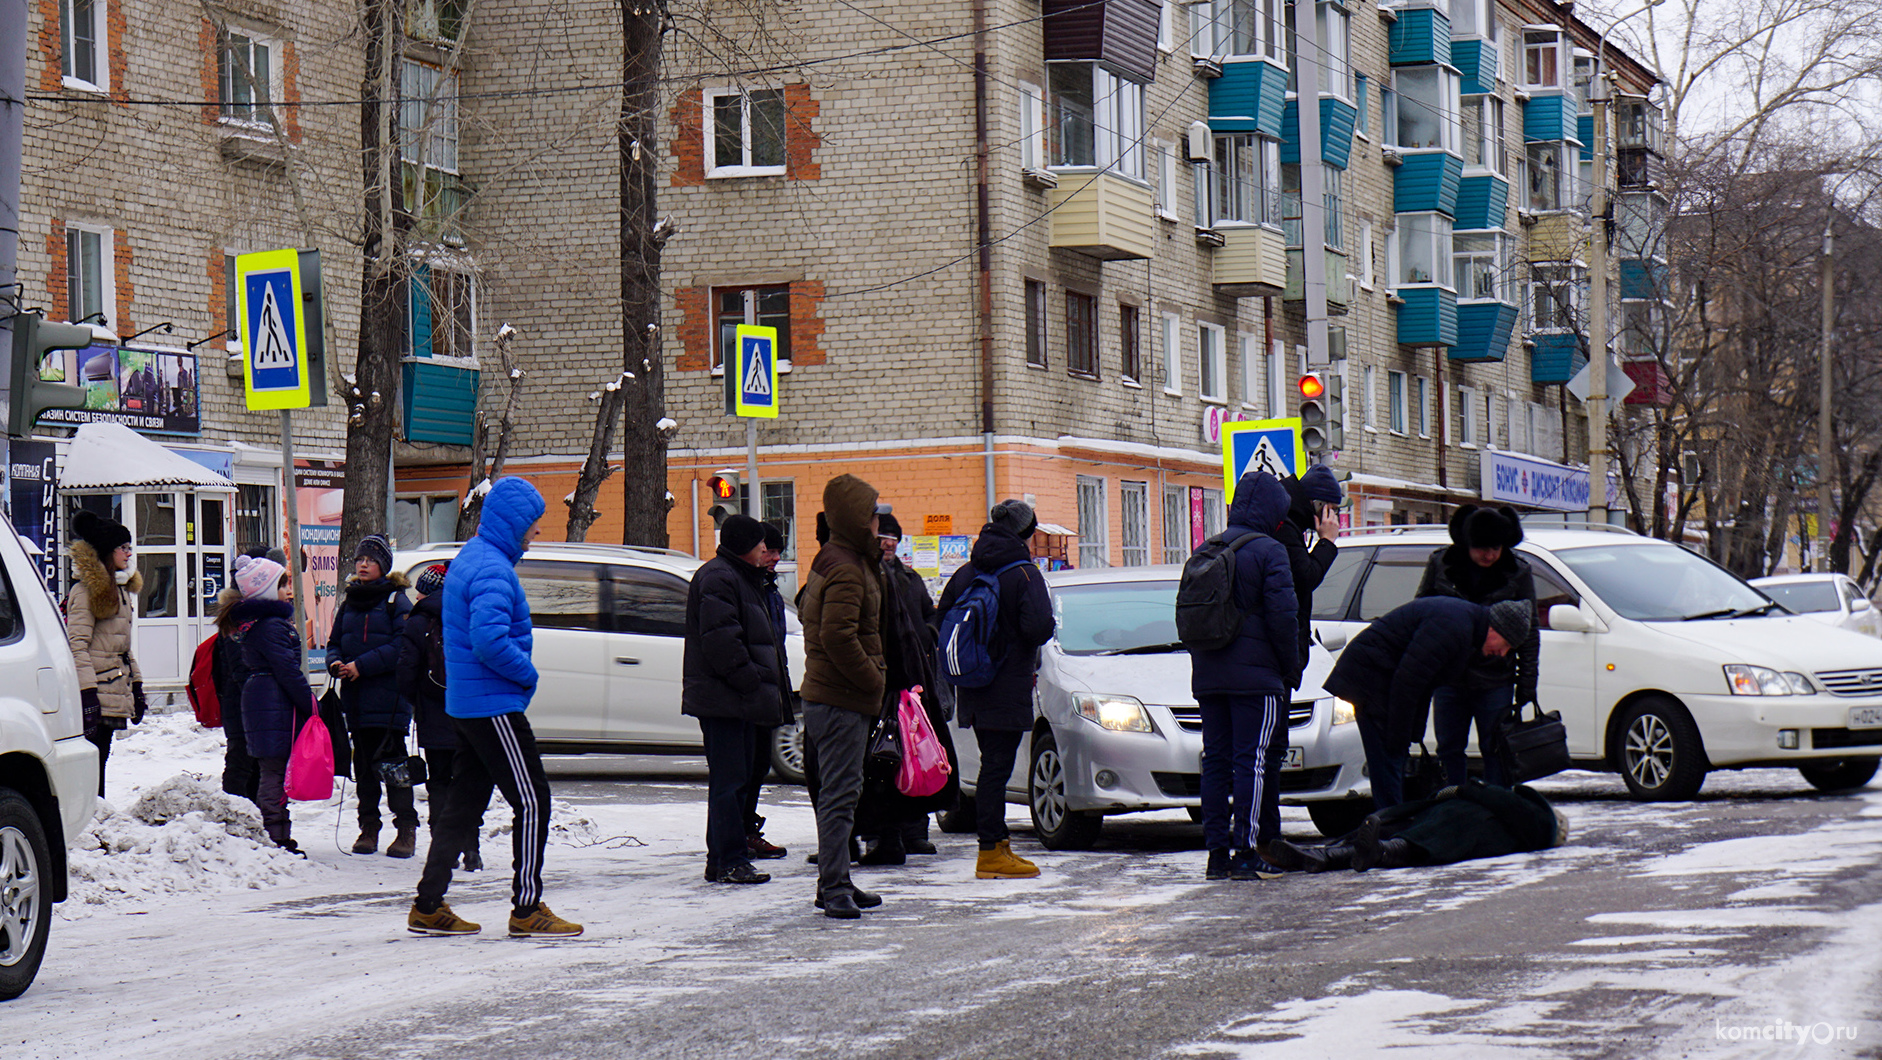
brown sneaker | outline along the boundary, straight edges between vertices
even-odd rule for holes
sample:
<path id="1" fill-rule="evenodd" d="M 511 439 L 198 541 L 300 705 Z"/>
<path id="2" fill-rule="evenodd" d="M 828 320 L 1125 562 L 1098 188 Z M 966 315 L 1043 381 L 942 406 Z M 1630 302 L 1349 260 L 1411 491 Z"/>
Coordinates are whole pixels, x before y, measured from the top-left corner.
<path id="1" fill-rule="evenodd" d="M 477 934 L 481 929 L 480 925 L 463 919 L 455 915 L 447 903 L 441 903 L 436 911 L 430 914 L 422 913 L 415 902 L 408 915 L 408 932 L 421 935 L 451 936 Z"/>
<path id="2" fill-rule="evenodd" d="M 536 909 L 526 917 L 510 916 L 508 926 L 510 937 L 556 937 L 565 938 L 578 936 L 583 933 L 583 926 L 566 920 L 554 914 L 545 903 L 538 903 Z"/>
<path id="3" fill-rule="evenodd" d="M 983 850 L 979 852 L 976 870 L 976 879 L 1012 879 L 1037 877 L 1041 873 L 1035 864 L 1013 853 L 1010 848 L 1010 840 L 1001 840 L 993 850 Z"/>

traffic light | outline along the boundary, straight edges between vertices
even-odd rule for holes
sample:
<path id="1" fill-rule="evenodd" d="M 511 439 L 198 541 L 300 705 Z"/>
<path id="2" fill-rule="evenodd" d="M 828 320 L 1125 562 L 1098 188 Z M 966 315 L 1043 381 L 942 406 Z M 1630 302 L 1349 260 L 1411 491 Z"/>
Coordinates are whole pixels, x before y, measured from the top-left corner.
<path id="1" fill-rule="evenodd" d="M 1338 451 L 1344 449 L 1344 436 L 1343 375 L 1337 371 L 1331 371 L 1324 376 L 1325 396 L 1324 405 L 1326 417 L 1325 431 L 1328 451 Z"/>
<path id="2" fill-rule="evenodd" d="M 1297 385 L 1300 398 L 1299 415 L 1302 422 L 1302 442 L 1308 453 L 1321 453 L 1329 450 L 1328 426 L 1329 420 L 1326 402 L 1327 387 L 1325 374 L 1315 372 L 1302 375 Z"/>
<path id="3" fill-rule="evenodd" d="M 9 402 L 7 413 L 7 433 L 16 438 L 29 436 L 43 411 L 54 408 L 83 408 L 86 390 L 79 386 L 40 380 L 40 367 L 45 355 L 57 349 L 79 349 L 91 345 L 94 338 L 89 327 L 78 325 L 46 322 L 40 314 L 22 312 L 11 318 L 13 336 Z"/>
<path id="4" fill-rule="evenodd" d="M 721 526 L 726 517 L 739 511 L 738 500 L 740 489 L 740 476 L 737 470 L 728 468 L 717 471 L 707 479 L 707 489 L 716 502 L 708 511 L 714 521 L 715 528 Z"/>

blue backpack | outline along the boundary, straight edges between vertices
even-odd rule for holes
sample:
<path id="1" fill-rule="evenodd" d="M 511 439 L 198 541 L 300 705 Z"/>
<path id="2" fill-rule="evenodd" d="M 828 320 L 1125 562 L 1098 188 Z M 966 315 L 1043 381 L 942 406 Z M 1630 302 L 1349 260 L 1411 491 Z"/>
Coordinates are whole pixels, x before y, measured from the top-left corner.
<path id="1" fill-rule="evenodd" d="M 940 626 L 938 650 L 940 675 L 953 686 L 965 688 L 983 688 L 992 682 L 1004 657 L 1003 647 L 996 651 L 993 641 L 1000 603 L 1000 576 L 1030 561 L 1020 560 L 1006 565 L 993 572 L 978 572 L 943 618 Z"/>

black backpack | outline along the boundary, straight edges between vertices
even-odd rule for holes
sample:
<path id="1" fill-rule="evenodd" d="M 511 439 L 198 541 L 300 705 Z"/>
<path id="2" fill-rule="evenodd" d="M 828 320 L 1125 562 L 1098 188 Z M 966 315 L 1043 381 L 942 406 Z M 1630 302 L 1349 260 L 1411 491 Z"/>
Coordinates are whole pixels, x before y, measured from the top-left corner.
<path id="1" fill-rule="evenodd" d="M 1244 615 L 1235 599 L 1236 553 L 1243 544 L 1260 535 L 1249 531 L 1229 539 L 1226 531 L 1207 540 L 1193 552 L 1183 568 L 1176 598 L 1175 619 L 1178 638 L 1191 652 L 1217 650 L 1227 647 L 1241 633 Z"/>

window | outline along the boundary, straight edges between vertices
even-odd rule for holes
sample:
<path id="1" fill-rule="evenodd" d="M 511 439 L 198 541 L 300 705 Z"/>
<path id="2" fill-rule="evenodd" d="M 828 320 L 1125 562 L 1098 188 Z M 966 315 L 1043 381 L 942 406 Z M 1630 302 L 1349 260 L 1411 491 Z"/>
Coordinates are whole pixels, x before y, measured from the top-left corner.
<path id="1" fill-rule="evenodd" d="M 785 113 L 783 92 L 776 90 L 719 89 L 705 92 L 705 108 L 711 123 L 705 134 L 713 152 L 708 164 L 707 177 L 728 177 L 782 175 L 785 171 Z"/>
<path id="2" fill-rule="evenodd" d="M 1324 228 L 1325 244 L 1329 249 L 1344 250 L 1343 201 L 1344 171 L 1335 167 L 1323 167 L 1324 182 Z"/>
<path id="3" fill-rule="evenodd" d="M 1140 180 L 1145 177 L 1142 142 L 1144 126 L 1142 85 L 1118 77 L 1093 63 L 1055 63 L 1051 65 L 1053 160 L 1055 166 L 1104 167 Z"/>
<path id="4" fill-rule="evenodd" d="M 1399 264 L 1402 271 L 1395 279 L 1396 284 L 1433 284 L 1446 288 L 1453 288 L 1452 227 L 1454 222 L 1448 217 L 1434 212 L 1398 215 Z"/>
<path id="5" fill-rule="evenodd" d="M 1592 115 L 1591 90 L 1595 76 L 1595 56 L 1576 50 L 1572 61 L 1572 92 L 1577 104 L 1577 115 Z"/>
<path id="6" fill-rule="evenodd" d="M 1173 50 L 1176 15 L 1177 0 L 1163 0 L 1160 6 L 1159 19 L 1159 28 L 1157 45 L 1160 51 L 1167 53 Z"/>
<path id="7" fill-rule="evenodd" d="M 537 630 L 547 628 L 601 632 L 607 629 L 603 617 L 601 585 L 598 568 L 586 564 L 525 559 L 518 566 L 516 572 L 530 609 L 532 624 Z M 682 589 L 681 627 L 683 632 L 684 593 Z"/>
<path id="8" fill-rule="evenodd" d="M 1108 517 L 1105 494 L 1105 479 L 1098 477 L 1081 475 L 1076 478 L 1079 542 L 1079 555 L 1078 566 L 1082 569 L 1109 567 L 1108 548 Z"/>
<path id="9" fill-rule="evenodd" d="M 1023 169 L 1042 169 L 1046 167 L 1045 104 L 1040 89 L 1030 84 L 1020 83 L 1020 131 L 1021 165 Z"/>
<path id="10" fill-rule="evenodd" d="M 1477 443 L 1477 393 L 1473 388 L 1461 386 L 1457 388 L 1457 408 L 1458 412 L 1456 442 L 1459 446 L 1474 447 Z"/>
<path id="11" fill-rule="evenodd" d="M 411 278 L 409 334 L 412 356 L 435 358 L 442 357 L 474 358 L 476 354 L 476 285 L 473 275 L 426 265 L 417 268 Z"/>
<path id="12" fill-rule="evenodd" d="M 1218 58 L 1227 53 L 1232 45 L 1230 30 L 1229 0 L 1203 0 L 1189 5 L 1192 55 Z"/>
<path id="13" fill-rule="evenodd" d="M 624 565 L 611 565 L 608 585 L 613 629 L 617 633 L 676 638 L 684 636 L 688 585 L 683 579 L 665 572 Z"/>
<path id="14" fill-rule="evenodd" d="M 1368 365 L 1363 367 L 1362 376 L 1362 388 L 1360 396 L 1359 407 L 1362 426 L 1368 428 L 1376 428 L 1376 419 L 1374 407 L 1376 380 L 1376 370 L 1374 366 Z"/>
<path id="15" fill-rule="evenodd" d="M 1619 350 L 1625 359 L 1642 359 L 1654 357 L 1659 347 L 1659 336 L 1661 328 L 1661 317 L 1659 304 L 1652 301 L 1630 300 L 1621 303 L 1622 329 L 1618 343 Z"/>
<path id="16" fill-rule="evenodd" d="M 1284 12 L 1289 8 L 1284 0 L 1260 0 L 1262 15 L 1262 40 L 1263 53 L 1266 57 L 1282 64 L 1288 64 L 1290 60 L 1288 48 L 1287 16 Z"/>
<path id="17" fill-rule="evenodd" d="M 1220 533 L 1226 528 L 1226 514 L 1224 492 L 1219 489 L 1202 489 L 1203 507 L 1203 529 L 1205 537 Z"/>
<path id="18" fill-rule="evenodd" d="M 1413 399 L 1411 410 L 1415 418 L 1416 434 L 1422 438 L 1430 437 L 1430 395 L 1428 382 L 1423 376 L 1413 377 Z"/>
<path id="19" fill-rule="evenodd" d="M 1148 483 L 1123 481 L 1120 485 L 1121 527 L 1120 559 L 1122 567 L 1145 566 L 1149 564 L 1148 517 Z"/>
<path id="20" fill-rule="evenodd" d="M 1506 286 L 1504 278 L 1508 265 L 1508 238 L 1502 232 L 1470 232 L 1453 234 L 1455 273 L 1460 301 L 1493 301 L 1502 299 Z"/>
<path id="21" fill-rule="evenodd" d="M 1441 149 L 1455 154 L 1460 152 L 1458 122 L 1457 118 L 1460 80 L 1457 73 L 1444 67 L 1429 65 L 1400 68 L 1394 72 L 1400 99 L 1398 107 L 1398 145 L 1410 149 Z"/>
<path id="22" fill-rule="evenodd" d="M 451 173 L 457 173 L 459 134 L 457 108 L 458 83 L 456 73 L 422 63 L 406 60 L 402 67 L 400 120 L 401 156 L 406 162 Z"/>
<path id="23" fill-rule="evenodd" d="M 1388 395 L 1389 430 L 1394 434 L 1407 434 L 1406 395 L 1406 374 L 1398 371 L 1387 371 Z"/>
<path id="24" fill-rule="evenodd" d="M 1396 92 L 1382 84 L 1380 88 L 1381 105 L 1379 126 L 1384 146 L 1399 146 L 1401 142 L 1398 133 L 1398 97 Z"/>
<path id="25" fill-rule="evenodd" d="M 1025 285 L 1026 319 L 1026 356 L 1028 364 L 1043 368 L 1048 365 L 1048 345 L 1046 323 L 1046 286 L 1042 281 L 1026 280 Z"/>
<path id="26" fill-rule="evenodd" d="M 458 41 L 462 33 L 464 12 L 468 0 L 413 0 L 406 8 L 407 18 L 404 31 L 413 39 L 451 44 Z"/>
<path id="27" fill-rule="evenodd" d="M 1431 553 L 1429 548 L 1422 546 L 1388 546 L 1380 548 L 1360 590 L 1359 601 L 1359 620 L 1369 622 L 1412 600 L 1424 573 L 1424 569 Z"/>
<path id="28" fill-rule="evenodd" d="M 1526 28 L 1523 34 L 1525 88 L 1558 88 L 1562 86 L 1561 71 L 1561 31 L 1553 28 Z"/>
<path id="29" fill-rule="evenodd" d="M 1160 216 L 1173 221 L 1178 219 L 1176 208 L 1179 172 L 1175 145 L 1160 142 L 1156 145 L 1155 154 L 1157 165 L 1157 209 Z"/>
<path id="30" fill-rule="evenodd" d="M 1179 395 L 1182 391 L 1181 357 L 1180 352 L 1180 317 L 1172 313 L 1164 313 L 1161 317 L 1161 349 L 1164 389 L 1167 393 Z"/>
<path id="31" fill-rule="evenodd" d="M 1142 376 L 1141 348 L 1141 309 L 1137 306 L 1121 303 L 1119 310 L 1121 362 L 1120 374 L 1127 381 L 1140 383 Z"/>
<path id="32" fill-rule="evenodd" d="M 109 229 L 78 226 L 68 223 L 66 227 L 66 271 L 68 318 L 71 322 L 96 321 L 108 327 L 110 317 L 115 311 L 113 234 Z"/>
<path id="33" fill-rule="evenodd" d="M 1276 205 L 1274 201 L 1280 167 L 1278 142 L 1248 134 L 1215 136 L 1215 159 L 1210 168 L 1213 178 L 1211 199 L 1214 210 L 1213 221 L 1260 223 L 1275 223 Z"/>
<path id="34" fill-rule="evenodd" d="M 1452 38 L 1479 37 L 1495 40 L 1497 35 L 1494 0 L 1452 0 L 1450 7 Z"/>
<path id="35" fill-rule="evenodd" d="M 1622 97 L 1612 107 L 1615 144 L 1619 149 L 1642 148 L 1658 153 L 1662 150 L 1663 122 L 1661 108 L 1643 99 Z"/>
<path id="36" fill-rule="evenodd" d="M 795 484 L 790 481 L 764 480 L 761 484 L 762 521 L 778 529 L 784 538 L 783 559 L 795 560 L 797 555 L 795 533 Z"/>
<path id="37" fill-rule="evenodd" d="M 1559 265 L 1532 265 L 1530 309 L 1530 331 L 1576 331 L 1580 321 L 1581 270 L 1573 266 Z"/>
<path id="38" fill-rule="evenodd" d="M 1359 227 L 1359 267 L 1358 280 L 1361 287 L 1369 291 L 1373 289 L 1375 284 L 1375 260 L 1372 221 L 1361 221 Z"/>
<path id="39" fill-rule="evenodd" d="M 1200 395 L 1204 400 L 1223 401 L 1226 396 L 1225 378 L 1226 368 L 1225 331 L 1221 326 L 1205 323 L 1198 323 L 1199 347 L 1199 365 Z"/>
<path id="40" fill-rule="evenodd" d="M 104 0 L 60 0 L 60 12 L 63 78 L 68 85 L 106 91 L 106 64 L 103 59 L 100 43 L 104 11 Z"/>
<path id="41" fill-rule="evenodd" d="M 1271 417 L 1282 418 L 1287 414 L 1284 396 L 1289 386 L 1284 341 L 1275 338 L 1266 359 L 1266 376 L 1265 405 Z"/>
<path id="42" fill-rule="evenodd" d="M 1349 16 L 1341 3 L 1319 2 L 1316 6 L 1317 40 L 1320 50 L 1320 93 L 1344 97 L 1352 87 L 1349 42 Z"/>
<path id="43" fill-rule="evenodd" d="M 226 120 L 266 125 L 270 123 L 271 107 L 275 94 L 273 87 L 273 56 L 275 47 L 272 41 L 224 29 L 219 35 L 219 92 L 221 117 Z"/>
<path id="44" fill-rule="evenodd" d="M 1370 83 L 1367 75 L 1356 71 L 1353 76 L 1354 84 L 1353 95 L 1356 108 L 1355 131 L 1360 137 L 1369 137 L 1371 132 L 1369 103 L 1370 95 Z"/>
<path id="45" fill-rule="evenodd" d="M 1498 97 L 1485 95 L 1466 102 L 1462 109 L 1463 156 L 1466 168 L 1485 169 L 1507 176 L 1507 166 L 1504 125 L 1504 101 Z"/>
<path id="46" fill-rule="evenodd" d="M 1162 492 L 1162 562 L 1166 564 L 1182 564 L 1187 558 L 1190 550 L 1189 543 L 1190 512 L 1187 487 L 1178 485 L 1164 485 Z"/>
<path id="47" fill-rule="evenodd" d="M 753 288 L 721 288 L 714 291 L 717 307 L 718 340 L 713 352 L 712 369 L 721 370 L 729 356 L 736 362 L 736 329 L 741 323 L 774 328 L 777 332 L 775 355 L 781 367 L 791 361 L 789 285 L 773 285 Z"/>
<path id="48" fill-rule="evenodd" d="M 433 542 L 457 541 L 456 527 L 459 504 L 458 496 L 453 493 L 418 497 L 399 497 L 396 501 L 394 515 L 394 531 L 398 547 L 405 548 Z"/>
<path id="49" fill-rule="evenodd" d="M 268 548 L 279 547 L 281 540 L 277 520 L 276 491 L 274 486 L 259 484 L 238 484 L 234 505 L 235 543 L 239 553 L 256 546 Z"/>
<path id="50" fill-rule="evenodd" d="M 1254 335 L 1242 333 L 1237 336 L 1243 370 L 1244 391 L 1242 400 L 1245 407 L 1257 410 L 1264 410 L 1263 399 L 1265 395 L 1266 362 L 1260 338 Z"/>
<path id="51" fill-rule="evenodd" d="M 1564 157 L 1567 146 L 1561 142 L 1530 142 L 1526 146 L 1526 160 L 1527 210 L 1537 212 L 1565 209 L 1568 201 L 1564 194 Z"/>
<path id="52" fill-rule="evenodd" d="M 1089 295 L 1068 291 L 1066 295 L 1067 347 L 1068 369 L 1075 374 L 1096 377 L 1098 372 L 1096 345 L 1096 299 Z"/>

